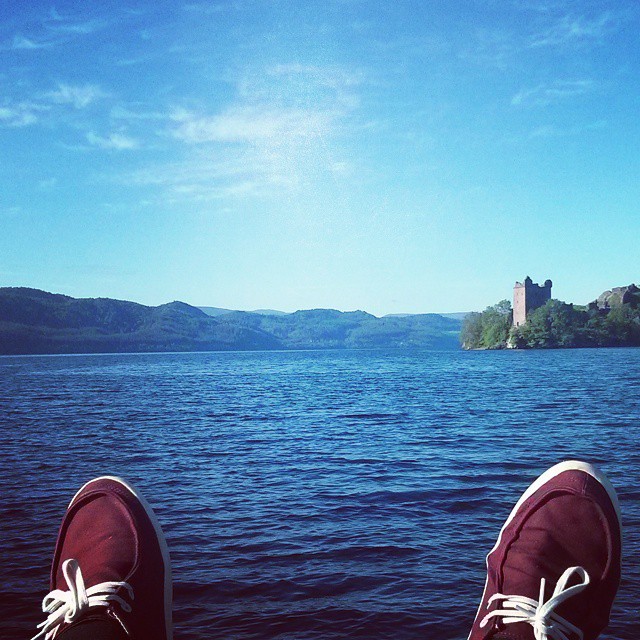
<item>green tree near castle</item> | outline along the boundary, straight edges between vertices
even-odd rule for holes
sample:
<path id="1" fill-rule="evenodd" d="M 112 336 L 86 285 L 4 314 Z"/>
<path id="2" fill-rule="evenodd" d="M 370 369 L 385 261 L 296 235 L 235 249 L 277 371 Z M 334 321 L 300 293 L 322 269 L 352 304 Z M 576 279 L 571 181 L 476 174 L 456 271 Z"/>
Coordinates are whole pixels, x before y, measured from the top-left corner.
<path id="1" fill-rule="evenodd" d="M 463 348 L 468 349 L 499 349 L 506 348 L 509 340 L 512 321 L 512 312 L 511 303 L 506 299 L 488 308 L 481 313 L 474 312 L 467 315 L 464 319 L 460 337 Z"/>

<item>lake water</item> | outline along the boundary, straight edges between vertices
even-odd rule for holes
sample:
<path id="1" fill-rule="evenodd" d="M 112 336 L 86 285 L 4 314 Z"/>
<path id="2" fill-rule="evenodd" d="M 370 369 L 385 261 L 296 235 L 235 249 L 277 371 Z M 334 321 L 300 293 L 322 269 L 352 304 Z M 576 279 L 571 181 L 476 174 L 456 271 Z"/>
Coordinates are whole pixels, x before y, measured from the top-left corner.
<path id="1" fill-rule="evenodd" d="M 608 637 L 631 640 L 640 636 L 640 349 L 513 352 L 345 351 L 12 357 L 0 358 L 1 473 L 0 508 L 3 628 L 8 637 L 30 637 L 41 618 L 40 603 L 48 588 L 48 572 L 57 531 L 65 506 L 82 482 L 105 473 L 121 475 L 139 487 L 156 510 L 168 538 L 174 569 L 174 614 L 177 638 L 431 638 L 441 640 L 466 637 L 484 585 L 484 559 L 515 500 L 537 475 L 559 460 L 576 457 L 600 464 L 618 490 L 624 519 L 624 576 Z"/>

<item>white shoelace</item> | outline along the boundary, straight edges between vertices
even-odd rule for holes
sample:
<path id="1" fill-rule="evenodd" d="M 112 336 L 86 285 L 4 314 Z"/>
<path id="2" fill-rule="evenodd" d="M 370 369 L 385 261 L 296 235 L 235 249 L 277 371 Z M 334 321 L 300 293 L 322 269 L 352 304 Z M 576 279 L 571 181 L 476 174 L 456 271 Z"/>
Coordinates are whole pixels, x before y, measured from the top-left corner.
<path id="1" fill-rule="evenodd" d="M 86 589 L 81 571 L 78 563 L 74 558 L 63 561 L 62 572 L 69 589 L 65 591 L 58 589 L 51 591 L 43 600 L 42 608 L 44 613 L 49 614 L 46 620 L 38 625 L 39 632 L 31 640 L 36 640 L 44 636 L 45 640 L 51 640 L 55 637 L 61 624 L 75 621 L 92 607 L 108 607 L 113 603 L 119 604 L 123 611 L 128 613 L 132 610 L 131 606 L 121 597 L 115 593 L 121 588 L 125 589 L 132 601 L 134 597 L 132 586 L 125 582 L 104 582 Z M 118 616 L 113 615 L 128 635 L 128 630 Z"/>
<path id="2" fill-rule="evenodd" d="M 480 627 L 484 627 L 491 618 L 497 617 L 501 618 L 504 624 L 523 622 L 529 623 L 533 627 L 536 640 L 570 640 L 570 635 L 574 634 L 581 640 L 584 633 L 577 627 L 558 615 L 553 611 L 565 600 L 583 591 L 590 581 L 587 571 L 581 567 L 570 567 L 561 576 L 556 584 L 552 597 L 546 602 L 544 601 L 545 579 L 541 579 L 539 601 L 524 596 L 495 594 L 490 598 L 487 606 L 498 600 L 502 601 L 502 609 L 495 610 L 486 615 L 480 623 Z M 566 588 L 568 581 L 575 573 L 583 580 L 578 584 Z"/>

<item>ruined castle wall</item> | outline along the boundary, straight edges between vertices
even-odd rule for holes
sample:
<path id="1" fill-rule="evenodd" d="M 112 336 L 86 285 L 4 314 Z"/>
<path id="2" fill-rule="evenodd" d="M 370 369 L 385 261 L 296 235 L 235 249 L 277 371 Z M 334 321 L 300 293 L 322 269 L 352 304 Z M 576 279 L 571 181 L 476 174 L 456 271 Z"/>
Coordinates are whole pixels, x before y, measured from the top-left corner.
<path id="1" fill-rule="evenodd" d="M 551 297 L 551 292 L 550 288 L 540 286 L 533 284 L 532 286 L 526 288 L 526 309 L 527 313 L 545 304 Z"/>
<path id="2" fill-rule="evenodd" d="M 513 309 L 513 322 L 514 326 L 520 326 L 526 322 L 526 291 L 525 286 L 517 282 L 514 288 Z"/>

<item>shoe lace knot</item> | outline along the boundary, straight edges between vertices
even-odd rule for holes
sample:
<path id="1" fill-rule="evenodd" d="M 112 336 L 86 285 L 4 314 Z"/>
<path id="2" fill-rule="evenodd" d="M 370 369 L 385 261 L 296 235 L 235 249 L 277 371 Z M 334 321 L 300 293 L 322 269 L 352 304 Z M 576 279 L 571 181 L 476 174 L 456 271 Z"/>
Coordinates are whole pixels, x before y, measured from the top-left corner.
<path id="1" fill-rule="evenodd" d="M 539 595 L 538 600 L 522 596 L 514 595 L 495 594 L 488 600 L 487 607 L 496 601 L 502 601 L 502 607 L 488 613 L 481 621 L 480 627 L 484 627 L 493 618 L 501 618 L 504 624 L 524 622 L 528 623 L 533 627 L 535 640 L 569 640 L 572 633 L 580 640 L 583 640 L 583 633 L 580 629 L 557 614 L 555 610 L 559 605 L 569 598 L 576 595 L 584 590 L 590 581 L 587 571 L 581 567 L 570 567 L 562 574 L 557 582 L 552 596 L 545 602 L 544 598 L 545 586 L 545 578 L 541 579 Z M 575 574 L 582 581 L 567 588 L 568 582 Z"/>
<path id="2" fill-rule="evenodd" d="M 66 559 L 62 565 L 62 573 L 68 587 L 68 591 L 57 589 L 50 592 L 43 600 L 42 609 L 48 616 L 46 620 L 38 625 L 39 632 L 31 640 L 36 640 L 43 637 L 47 640 L 54 639 L 62 623 L 72 623 L 94 607 L 109 607 L 116 602 L 124 612 L 128 613 L 132 611 L 131 605 L 117 592 L 123 588 L 132 602 L 134 598 L 133 588 L 127 582 L 102 582 L 86 589 L 79 563 L 74 559 Z M 123 628 L 127 635 L 130 635 L 119 615 L 112 611 L 113 616 Z"/>

